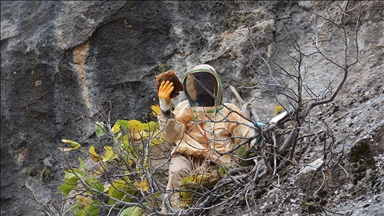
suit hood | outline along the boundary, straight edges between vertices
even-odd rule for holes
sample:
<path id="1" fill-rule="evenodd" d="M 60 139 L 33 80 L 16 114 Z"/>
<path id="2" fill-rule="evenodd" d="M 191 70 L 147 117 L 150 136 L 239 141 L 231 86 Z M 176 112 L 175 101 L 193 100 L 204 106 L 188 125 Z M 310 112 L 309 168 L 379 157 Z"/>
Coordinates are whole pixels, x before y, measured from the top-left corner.
<path id="1" fill-rule="evenodd" d="M 200 65 L 196 66 L 190 70 L 183 76 L 182 81 L 184 88 L 185 95 L 189 102 L 192 107 L 197 107 L 202 106 L 206 107 L 217 106 L 221 105 L 223 96 L 223 90 L 221 81 L 217 73 L 213 67 L 209 65 L 205 64 Z"/>

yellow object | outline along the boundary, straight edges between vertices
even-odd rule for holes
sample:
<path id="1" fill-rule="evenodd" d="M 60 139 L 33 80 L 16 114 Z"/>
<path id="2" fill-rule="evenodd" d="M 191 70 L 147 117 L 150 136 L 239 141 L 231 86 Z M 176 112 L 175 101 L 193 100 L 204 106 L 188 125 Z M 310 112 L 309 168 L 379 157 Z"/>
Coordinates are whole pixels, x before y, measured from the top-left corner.
<path id="1" fill-rule="evenodd" d="M 88 197 L 89 198 L 84 198 L 83 196 L 79 195 L 76 196 L 76 197 L 78 201 L 78 203 L 79 203 L 84 207 L 86 207 L 90 205 L 93 201 L 92 199 Z"/>
<path id="2" fill-rule="evenodd" d="M 93 161 L 97 162 L 103 159 L 96 153 L 94 146 L 91 146 L 89 149 L 90 156 Z"/>
<path id="3" fill-rule="evenodd" d="M 173 83 L 169 81 L 163 81 L 160 86 L 158 93 L 158 95 L 159 99 L 163 99 L 167 102 L 169 103 L 171 98 L 170 97 L 171 94 L 174 89 Z"/>
<path id="4" fill-rule="evenodd" d="M 102 160 L 103 162 L 110 161 L 116 158 L 117 156 L 113 150 L 111 146 L 104 146 L 105 152 L 106 153 L 102 156 Z"/>
<path id="5" fill-rule="evenodd" d="M 152 105 L 151 108 L 152 110 L 152 114 L 155 116 L 159 115 L 161 111 L 160 107 L 157 103 L 156 105 Z"/>
<path id="6" fill-rule="evenodd" d="M 134 184 L 137 188 L 139 190 L 145 191 L 144 192 L 149 190 L 149 185 L 147 179 L 145 179 L 139 182 L 135 181 Z"/>
<path id="7" fill-rule="evenodd" d="M 64 152 L 75 150 L 80 148 L 81 146 L 80 144 L 74 141 L 65 139 L 60 140 L 64 143 L 68 143 L 73 147 L 71 148 L 60 148 L 58 149 Z"/>
<path id="8" fill-rule="evenodd" d="M 280 111 L 281 113 L 284 109 L 284 107 L 280 105 L 279 106 L 275 106 L 275 110 L 274 114 L 276 117 L 279 113 L 280 115 Z"/>
<path id="9" fill-rule="evenodd" d="M 120 125 L 115 124 L 112 128 L 112 133 L 115 134 L 119 132 L 120 130 Z"/>
<path id="10" fill-rule="evenodd" d="M 94 176 L 101 175 L 105 168 L 105 165 L 101 165 L 100 167 L 96 169 L 93 173 Z"/>
<path id="11" fill-rule="evenodd" d="M 129 120 L 127 123 L 128 128 L 131 134 L 132 133 L 138 133 L 142 131 L 144 131 L 146 126 L 141 122 L 138 120 Z"/>

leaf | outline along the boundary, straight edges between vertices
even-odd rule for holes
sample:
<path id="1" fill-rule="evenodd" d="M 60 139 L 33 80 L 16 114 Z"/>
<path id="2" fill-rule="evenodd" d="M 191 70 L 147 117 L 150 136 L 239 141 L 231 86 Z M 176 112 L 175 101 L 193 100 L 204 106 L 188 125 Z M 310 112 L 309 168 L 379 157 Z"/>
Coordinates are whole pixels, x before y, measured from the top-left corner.
<path id="1" fill-rule="evenodd" d="M 140 131 L 144 131 L 145 129 L 145 125 L 141 122 L 137 120 L 129 120 L 128 123 L 128 128 L 130 131 L 130 132 L 134 134 L 139 132 Z"/>
<path id="2" fill-rule="evenodd" d="M 129 159 L 128 158 L 127 162 L 130 166 L 131 165 L 135 162 L 133 160 Z"/>
<path id="3" fill-rule="evenodd" d="M 64 143 L 68 143 L 73 147 L 71 148 L 59 148 L 59 150 L 65 152 L 75 150 L 80 148 L 81 146 L 80 144 L 74 141 L 65 139 L 60 140 Z"/>
<path id="4" fill-rule="evenodd" d="M 70 211 L 75 211 L 75 210 L 80 208 L 80 203 L 76 203 L 76 204 L 70 207 L 69 210 Z"/>
<path id="5" fill-rule="evenodd" d="M 144 191 L 144 192 L 149 190 L 149 185 L 147 179 L 144 180 L 139 183 L 139 185 L 141 190 Z"/>
<path id="6" fill-rule="evenodd" d="M 93 174 L 94 176 L 102 174 L 103 169 L 104 171 L 104 166 L 103 165 L 101 166 L 93 172 Z"/>
<path id="7" fill-rule="evenodd" d="M 149 190 L 149 187 L 147 179 L 145 179 L 139 182 L 137 181 L 134 182 L 134 186 L 139 190 L 145 191 L 144 192 Z"/>
<path id="8" fill-rule="evenodd" d="M 72 168 L 71 172 L 70 170 L 71 174 L 72 174 L 76 177 L 78 177 L 82 178 L 83 176 L 83 171 L 77 168 Z"/>
<path id="9" fill-rule="evenodd" d="M 164 142 L 164 137 L 163 139 L 161 134 L 156 135 L 158 136 L 153 137 L 152 143 L 150 143 L 156 145 Z"/>
<path id="10" fill-rule="evenodd" d="M 160 106 L 159 104 L 155 104 L 157 105 L 153 105 L 151 106 L 152 112 L 152 113 L 154 116 L 158 116 L 159 115 L 161 111 Z"/>
<path id="11" fill-rule="evenodd" d="M 145 124 L 145 131 L 151 132 L 155 132 L 159 130 L 159 124 L 157 122 L 151 121 Z"/>
<path id="12" fill-rule="evenodd" d="M 73 215 L 78 216 L 88 216 L 86 210 L 84 209 L 79 209 L 73 213 L 75 214 Z"/>
<path id="13" fill-rule="evenodd" d="M 95 147 L 93 146 L 92 145 L 89 149 L 90 156 L 93 161 L 98 162 L 103 159 L 95 152 Z"/>
<path id="14" fill-rule="evenodd" d="M 238 149 L 238 155 L 240 158 L 244 158 L 246 155 L 246 149 L 244 145 L 242 147 L 241 145 Z"/>
<path id="15" fill-rule="evenodd" d="M 120 125 L 116 124 L 112 127 L 112 133 L 115 134 L 119 132 L 120 130 Z"/>
<path id="16" fill-rule="evenodd" d="M 78 148 L 82 147 L 81 146 L 80 144 L 74 141 L 65 139 L 62 139 L 62 142 L 71 144 L 72 147 L 77 149 Z"/>
<path id="17" fill-rule="evenodd" d="M 134 190 L 131 185 L 127 184 L 129 183 L 125 181 L 120 179 L 112 183 L 112 184 L 109 189 L 108 194 L 110 196 L 119 200 L 122 200 L 126 202 L 130 202 L 132 199 L 131 197 L 127 196 L 124 192 L 133 196 Z M 111 199 L 109 199 L 108 204 L 112 205 L 113 204 L 116 202 L 115 200 Z M 123 199 L 124 195 L 126 197 Z"/>
<path id="18" fill-rule="evenodd" d="M 227 173 L 229 169 L 228 167 L 220 166 L 218 170 L 218 171 L 220 175 L 221 176 L 225 176 Z"/>
<path id="19" fill-rule="evenodd" d="M 103 162 L 110 161 L 116 158 L 117 156 L 113 151 L 112 147 L 110 146 L 104 146 L 104 148 L 106 151 L 104 155 L 102 156 L 102 160 Z"/>
<path id="20" fill-rule="evenodd" d="M 69 152 L 67 151 L 77 150 L 74 148 L 63 148 L 59 147 L 58 149 L 63 152 Z"/>
<path id="21" fill-rule="evenodd" d="M 94 216 L 99 215 L 100 207 L 97 206 L 100 206 L 100 202 L 98 201 L 93 201 L 92 204 L 85 208 L 87 214 L 85 215 L 88 216 Z"/>
<path id="22" fill-rule="evenodd" d="M 105 184 L 104 186 L 103 184 L 104 190 L 103 192 L 108 192 L 110 187 L 111 187 L 111 184 Z"/>
<path id="23" fill-rule="evenodd" d="M 76 184 L 76 187 L 75 187 L 66 183 L 63 183 L 63 184 L 59 186 L 59 190 L 61 191 L 65 198 L 66 197 L 67 197 L 72 189 L 76 188 L 77 186 Z"/>
<path id="24" fill-rule="evenodd" d="M 117 140 L 119 140 L 121 138 L 122 134 L 121 131 L 120 134 L 119 132 L 115 138 Z"/>
<path id="25" fill-rule="evenodd" d="M 79 195 L 76 196 L 78 203 L 79 203 L 84 207 L 86 207 L 90 205 L 93 201 L 91 198 L 84 198 L 83 196 Z"/>
<path id="26" fill-rule="evenodd" d="M 124 135 L 122 139 L 124 149 L 125 148 L 129 145 L 129 136 L 128 135 Z"/>
<path id="27" fill-rule="evenodd" d="M 137 133 L 134 133 L 132 137 L 133 137 L 134 141 L 139 141 L 147 139 L 148 135 L 148 132 L 142 131 L 141 131 Z"/>
<path id="28" fill-rule="evenodd" d="M 85 171 L 87 171 L 87 167 L 85 165 L 84 161 L 79 157 L 78 156 L 78 160 L 80 164 L 80 167 Z"/>
<path id="29" fill-rule="evenodd" d="M 127 145 L 125 151 L 126 149 L 126 152 L 130 154 L 131 157 L 136 158 L 138 157 L 137 151 L 135 147 L 131 145 Z"/>
<path id="30" fill-rule="evenodd" d="M 190 175 L 186 177 L 181 180 L 181 185 L 182 185 L 195 182 L 195 177 L 192 175 Z"/>
<path id="31" fill-rule="evenodd" d="M 59 185 L 59 189 L 65 197 L 67 197 L 71 190 L 77 188 L 78 184 L 78 177 L 71 171 L 64 171 L 65 175 L 64 178 L 64 182 L 60 187 Z"/>
<path id="32" fill-rule="evenodd" d="M 127 135 L 126 135 L 122 137 L 123 142 L 122 140 L 122 145 L 121 145 L 124 150 L 128 153 L 129 153 L 131 157 L 137 158 L 137 150 L 130 144 L 129 140 L 129 136 Z"/>
<path id="33" fill-rule="evenodd" d="M 124 129 L 122 130 L 127 130 L 128 128 L 128 121 L 126 120 L 117 120 L 115 124 L 115 125 L 119 125 Z"/>
<path id="34" fill-rule="evenodd" d="M 121 212 L 120 216 L 141 216 L 143 215 L 143 211 L 142 209 L 138 207 L 132 206 L 133 207 L 129 207 L 125 209 Z"/>
<path id="35" fill-rule="evenodd" d="M 104 191 L 104 187 L 103 184 L 101 184 L 99 180 L 94 177 L 90 178 L 85 179 L 85 181 L 90 187 L 94 189 L 102 192 Z"/>
<path id="36" fill-rule="evenodd" d="M 106 134 L 105 130 L 106 131 L 104 123 L 100 122 L 94 122 L 96 123 L 95 127 L 95 131 L 96 135 L 98 138 L 102 136 L 106 135 Z"/>

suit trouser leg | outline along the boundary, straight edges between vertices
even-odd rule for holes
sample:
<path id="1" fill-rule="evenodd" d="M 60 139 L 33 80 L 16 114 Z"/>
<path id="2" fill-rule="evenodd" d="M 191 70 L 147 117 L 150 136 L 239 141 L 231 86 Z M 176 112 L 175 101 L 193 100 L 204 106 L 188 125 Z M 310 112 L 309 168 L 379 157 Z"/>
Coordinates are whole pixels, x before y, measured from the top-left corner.
<path id="1" fill-rule="evenodd" d="M 194 170 L 201 166 L 204 161 L 204 159 L 200 158 L 198 158 L 186 155 L 174 155 L 171 160 L 170 164 L 169 165 L 169 176 L 168 183 L 166 188 L 167 192 L 166 197 L 170 195 L 169 199 L 172 206 L 175 210 L 179 209 L 181 207 L 180 196 L 178 192 L 171 192 L 174 190 L 179 190 L 181 185 L 180 181 Z"/>

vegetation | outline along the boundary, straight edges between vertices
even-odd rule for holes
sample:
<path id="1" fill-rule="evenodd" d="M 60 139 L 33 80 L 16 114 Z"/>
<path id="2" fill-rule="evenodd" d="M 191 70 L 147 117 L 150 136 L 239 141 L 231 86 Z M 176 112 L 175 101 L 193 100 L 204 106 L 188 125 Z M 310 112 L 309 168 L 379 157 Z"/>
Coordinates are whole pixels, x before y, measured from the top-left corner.
<path id="1" fill-rule="evenodd" d="M 100 111 L 103 117 L 105 117 L 103 122 L 95 122 L 95 133 L 97 137 L 109 137 L 111 145 L 104 146 L 103 150 L 97 149 L 92 144 L 87 151 L 91 163 L 86 163 L 82 158 L 78 157 L 78 166 L 70 166 L 66 167 L 63 183 L 59 188 L 64 197 L 75 200 L 74 204 L 68 209 L 76 215 L 109 215 L 118 213 L 120 215 L 141 215 L 143 211 L 148 212 L 158 208 L 161 203 L 159 184 L 154 177 L 156 172 L 151 165 L 151 155 L 150 148 L 163 142 L 159 133 L 158 123 L 152 121 L 145 123 L 135 120 L 117 120 L 113 125 L 108 122 L 109 118 L 100 106 Z M 83 147 L 75 141 L 65 139 L 61 141 L 70 144 L 72 148 L 63 148 L 62 151 L 73 151 L 77 150 L 84 151 Z M 159 108 L 154 107 L 155 110 Z"/>
<path id="2" fill-rule="evenodd" d="M 246 211 L 251 211 L 251 207 L 269 188 L 290 189 L 281 185 L 289 180 L 285 174 L 293 169 L 303 169 L 311 166 L 298 164 L 297 161 L 313 142 L 323 143 L 322 157 L 316 167 L 308 171 L 309 177 L 301 180 L 301 186 L 307 193 L 305 198 L 299 200 L 304 212 L 328 212 L 324 207 L 328 193 L 324 189 L 327 185 L 324 173 L 337 171 L 349 175 L 341 162 L 346 160 L 344 152 L 335 152 L 334 147 L 336 140 L 332 130 L 325 122 L 321 122 L 321 127 L 313 127 L 310 113 L 315 109 L 329 105 L 339 93 L 347 78 L 351 67 L 357 64 L 359 55 L 358 35 L 361 17 L 366 7 L 364 3 L 357 7 L 352 8 L 347 4 L 340 9 L 339 17 L 327 17 L 330 15 L 315 14 L 318 19 L 323 19 L 338 29 L 345 42 L 343 58 L 335 60 L 320 48 L 321 33 L 314 31 L 314 47 L 311 52 L 307 52 L 299 44 L 295 35 L 289 31 L 288 27 L 284 26 L 291 44 L 295 51 L 295 55 L 288 55 L 293 63 L 293 69 L 282 68 L 276 59 L 258 55 L 268 67 L 266 71 L 254 73 L 263 89 L 276 97 L 279 103 L 279 96 L 285 97 L 287 103 L 278 105 L 275 110 L 276 118 L 261 129 L 254 121 L 252 127 L 260 132 L 262 139 L 250 148 L 244 148 L 259 136 L 244 138 L 244 142 L 229 153 L 237 161 L 231 167 L 211 166 L 209 172 L 204 167 L 183 179 L 180 192 L 184 209 L 174 210 L 165 196 L 165 185 L 166 179 L 158 169 L 169 162 L 169 153 L 160 165 L 153 165 L 153 149 L 168 145 L 160 136 L 158 124 L 154 122 L 142 122 L 135 120 L 118 120 L 112 124 L 108 114 L 99 106 L 99 113 L 102 117 L 102 121 L 95 121 L 95 132 L 98 137 L 108 137 L 111 144 L 99 149 L 92 145 L 86 150 L 91 161 L 98 166 L 94 169 L 83 158 L 78 158 L 78 166 L 66 166 L 63 183 L 59 189 L 68 200 L 74 200 L 74 204 L 68 209 L 76 215 L 141 215 L 146 214 L 167 215 L 160 210 L 163 203 L 171 214 L 186 215 L 201 215 L 212 209 L 226 210 L 241 206 Z M 330 82 L 326 88 L 318 94 L 313 93 L 305 81 L 306 70 L 303 63 L 311 56 L 318 56 L 339 71 L 340 75 Z M 367 165 L 372 165 L 372 160 L 367 164 L 361 164 L 361 158 L 371 159 L 364 144 L 354 151 L 351 157 L 356 166 L 354 173 L 355 179 L 354 193 L 359 194 L 363 191 L 356 183 L 363 177 Z M 80 144 L 71 140 L 62 140 L 70 146 L 61 151 L 84 151 Z M 275 78 L 276 73 L 290 80 L 293 85 L 287 86 L 282 84 Z M 239 22 L 249 22 L 250 16 L 239 17 Z M 347 41 L 353 41 L 353 49 L 351 50 Z M 346 23 L 347 16 L 349 21 L 355 19 L 355 23 Z M 162 72 L 166 66 L 160 64 L 159 68 Z M 159 107 L 153 107 L 155 114 Z M 361 152 L 364 156 L 358 157 Z"/>

